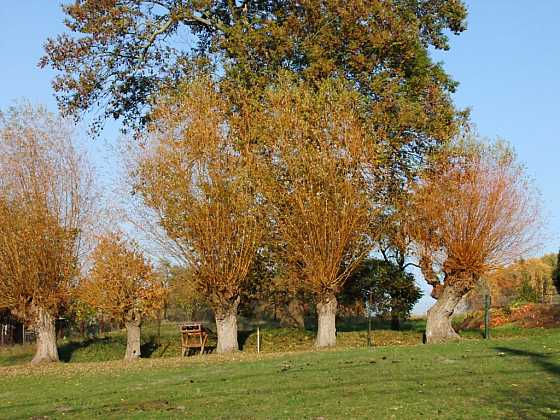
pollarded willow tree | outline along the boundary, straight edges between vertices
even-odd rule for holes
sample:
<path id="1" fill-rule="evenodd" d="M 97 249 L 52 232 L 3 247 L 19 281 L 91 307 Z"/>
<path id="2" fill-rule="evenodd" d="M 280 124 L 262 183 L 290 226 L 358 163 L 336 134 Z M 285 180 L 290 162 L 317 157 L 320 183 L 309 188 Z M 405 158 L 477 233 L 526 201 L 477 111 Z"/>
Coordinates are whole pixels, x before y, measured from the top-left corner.
<path id="1" fill-rule="evenodd" d="M 55 327 L 55 320 L 61 309 L 68 300 L 71 288 L 76 282 L 87 237 L 86 233 L 91 226 L 95 198 L 91 170 L 84 156 L 75 147 L 73 133 L 68 124 L 43 109 L 24 105 L 10 109 L 0 116 L 0 308 L 7 308 L 27 325 L 33 328 L 37 335 L 37 350 L 32 363 L 58 361 Z"/>
<path id="2" fill-rule="evenodd" d="M 124 324 L 127 331 L 127 346 L 124 360 L 132 360 L 141 357 L 141 327 L 143 320 L 154 315 L 163 307 L 167 292 L 165 286 L 143 254 L 136 243 L 124 240 L 122 234 L 112 233 L 101 236 L 91 256 L 92 266 L 84 279 L 79 286 L 77 295 L 79 300 L 93 309 L 109 316 L 114 320 Z"/>
<path id="3" fill-rule="evenodd" d="M 510 148 L 503 144 L 488 145 L 476 142 L 471 139 L 451 147 L 424 175 L 413 193 L 414 224 L 411 230 L 417 245 L 421 269 L 426 280 L 433 288 L 431 296 L 438 300 L 428 312 L 426 335 L 428 343 L 438 342 L 458 338 L 451 325 L 450 319 L 456 306 L 463 296 L 473 288 L 482 276 L 532 250 L 535 246 L 540 225 L 538 197 L 533 186 Z"/>
<path id="4" fill-rule="evenodd" d="M 280 241 L 284 244 L 284 256 L 295 278 L 301 279 L 301 286 L 314 295 L 318 317 L 317 347 L 333 346 L 336 342 L 336 328 L 337 296 L 348 277 L 371 247 L 368 237 L 370 222 L 376 210 L 372 199 L 379 163 L 378 147 L 369 125 L 361 118 L 364 102 L 359 94 L 346 88 L 342 81 L 324 81 L 317 90 L 300 83 L 291 83 L 286 80 L 268 91 L 263 102 L 261 118 L 258 124 L 262 134 L 265 162 L 263 179 L 265 192 Z"/>
<path id="5" fill-rule="evenodd" d="M 230 105 L 210 78 L 201 76 L 173 94 L 161 99 L 153 115 L 154 122 L 150 127 L 150 135 L 143 151 L 138 157 L 133 175 L 134 188 L 142 197 L 147 206 L 155 209 L 168 236 L 178 244 L 191 270 L 200 292 L 208 301 L 214 310 L 218 337 L 217 351 L 221 353 L 237 350 L 237 312 L 241 293 L 264 232 L 261 200 L 256 192 L 253 177 L 255 162 L 248 142 L 246 121 L 230 113 Z"/>
<path id="6" fill-rule="evenodd" d="M 455 90 L 456 84 L 445 72 L 441 64 L 431 61 L 429 48 L 449 49 L 448 32 L 458 34 L 465 30 L 466 8 L 461 0 L 434 1 L 416 0 L 324 0 L 231 1 L 221 0 L 184 1 L 168 0 L 83 0 L 64 5 L 67 32 L 47 41 L 40 66 L 53 68 L 57 73 L 53 85 L 61 112 L 75 116 L 101 107 L 101 118 L 122 119 L 128 127 L 143 126 L 153 119 L 153 98 L 165 90 L 179 89 L 199 64 L 216 63 L 214 74 L 222 91 L 234 107 L 243 108 L 247 88 L 260 98 L 264 89 L 275 84 L 279 73 L 288 72 L 296 79 L 312 86 L 334 77 L 343 78 L 371 102 L 366 114 L 379 137 L 387 146 L 384 152 L 393 163 L 397 174 L 413 178 L 415 161 L 422 158 L 430 148 L 446 141 L 455 134 L 460 113 L 454 108 L 449 94 Z M 192 43 L 176 42 L 186 36 Z"/>

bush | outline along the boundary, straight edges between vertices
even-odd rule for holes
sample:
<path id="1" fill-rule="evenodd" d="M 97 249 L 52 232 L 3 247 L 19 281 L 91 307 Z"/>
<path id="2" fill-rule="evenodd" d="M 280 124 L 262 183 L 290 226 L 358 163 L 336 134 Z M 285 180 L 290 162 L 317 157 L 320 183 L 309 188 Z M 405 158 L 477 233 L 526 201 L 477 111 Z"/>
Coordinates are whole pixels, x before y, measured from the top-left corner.
<path id="1" fill-rule="evenodd" d="M 511 306 L 515 308 L 527 303 L 539 303 L 539 294 L 530 283 L 528 279 L 524 279 L 524 280 L 518 290 L 516 299 L 513 301 Z"/>

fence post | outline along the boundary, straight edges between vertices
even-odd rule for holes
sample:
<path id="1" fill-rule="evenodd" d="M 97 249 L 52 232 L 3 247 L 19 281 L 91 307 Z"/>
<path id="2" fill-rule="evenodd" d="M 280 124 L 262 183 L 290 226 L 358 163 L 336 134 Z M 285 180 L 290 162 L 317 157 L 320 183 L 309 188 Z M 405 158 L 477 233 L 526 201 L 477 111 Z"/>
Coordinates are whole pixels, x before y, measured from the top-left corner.
<path id="1" fill-rule="evenodd" d="M 260 328 L 261 327 L 257 326 L 257 353 L 260 353 Z"/>
<path id="2" fill-rule="evenodd" d="M 368 313 L 368 336 L 367 341 L 368 347 L 372 347 L 371 330 L 371 294 L 372 296 L 371 289 L 368 293 L 368 309 L 367 307 Z"/>
<path id="3" fill-rule="evenodd" d="M 490 312 L 491 298 L 489 294 L 485 294 L 484 309 L 484 323 L 485 327 L 484 338 L 489 340 L 490 336 Z"/>

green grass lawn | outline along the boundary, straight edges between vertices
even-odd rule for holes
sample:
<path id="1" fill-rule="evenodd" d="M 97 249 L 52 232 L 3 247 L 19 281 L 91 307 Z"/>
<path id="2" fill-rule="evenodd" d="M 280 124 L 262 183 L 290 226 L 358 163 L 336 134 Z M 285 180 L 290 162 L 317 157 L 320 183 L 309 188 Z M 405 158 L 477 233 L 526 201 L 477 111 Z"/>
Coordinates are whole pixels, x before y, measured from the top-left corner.
<path id="1" fill-rule="evenodd" d="M 213 355 L 185 358 L 153 358 L 127 364 L 120 361 L 60 364 L 34 368 L 27 365 L 0 368 L 0 418 L 51 418 L 72 417 L 130 418 L 177 417 L 214 418 L 447 418 L 560 418 L 560 399 L 556 396 L 560 383 L 560 330 L 536 330 L 516 331 L 509 328 L 504 335 L 511 337 L 488 340 L 470 340 L 442 345 L 389 346 L 371 349 L 349 348 L 329 351 L 257 354 L 245 352 L 227 356 Z"/>
<path id="2" fill-rule="evenodd" d="M 108 333 L 101 337 L 89 339 L 80 339 L 60 340 L 58 344 L 61 362 L 80 362 L 107 361 L 121 359 L 124 355 L 126 347 L 126 339 L 125 330 Z M 270 353 L 312 350 L 316 331 L 291 328 L 276 328 L 264 326 L 261 329 L 261 352 Z M 156 345 L 156 326 L 149 323 L 142 330 L 142 356 L 146 358 L 178 357 L 181 353 L 181 347 L 178 326 L 173 323 L 163 323 L 161 331 L 160 346 Z M 375 344 L 380 346 L 395 345 L 413 345 L 421 343 L 425 320 L 409 321 L 403 331 L 390 331 L 385 323 L 378 323 L 374 325 L 377 329 L 373 331 L 373 337 Z M 338 345 L 342 348 L 364 347 L 367 342 L 367 325 L 359 322 L 351 324 L 340 323 L 338 335 Z M 18 346 L 0 348 L 0 366 L 8 366 L 27 363 L 33 358 L 34 345 Z M 239 333 L 239 343 L 244 353 L 256 353 L 257 336 L 255 326 L 245 326 Z M 212 333 L 208 343 L 208 350 L 212 351 L 216 343 L 216 338 Z"/>
<path id="3" fill-rule="evenodd" d="M 83 339 L 75 338 L 59 340 L 58 347 L 61 361 L 67 363 L 120 360 L 124 355 L 126 347 L 126 337 L 125 330 L 107 333 L 100 337 Z M 261 352 L 270 353 L 313 350 L 315 331 L 292 328 L 277 328 L 270 326 L 261 326 Z M 177 323 L 165 322 L 161 329 L 160 346 L 156 345 L 156 327 L 154 323 L 146 323 L 142 330 L 142 357 L 147 358 L 178 357 L 181 353 L 180 338 Z M 391 331 L 386 321 L 374 321 L 372 336 L 375 346 L 414 345 L 420 344 L 425 326 L 425 319 L 414 319 L 406 322 L 401 331 Z M 338 322 L 337 344 L 338 348 L 361 348 L 367 344 L 367 322 L 352 320 Z M 28 363 L 32 358 L 35 349 L 34 345 L 0 347 L 0 367 Z M 257 334 L 254 325 L 244 325 L 239 333 L 239 343 L 244 353 L 256 353 Z M 493 328 L 492 335 L 496 338 L 514 337 L 541 333 L 542 329 L 529 330 L 509 325 Z M 468 330 L 460 332 L 464 338 L 477 339 L 482 338 L 482 330 Z M 211 334 L 207 349 L 211 353 L 216 343 L 216 336 Z"/>
<path id="4" fill-rule="evenodd" d="M 58 344 L 61 362 L 69 363 L 120 360 L 124 355 L 126 347 L 125 330 L 108 333 L 98 338 L 60 340 Z M 312 351 L 316 331 L 291 328 L 283 328 L 261 327 L 261 353 L 274 353 L 292 351 Z M 142 330 L 142 357 L 147 358 L 161 358 L 176 357 L 181 354 L 180 336 L 177 325 L 173 323 L 164 323 L 162 327 L 160 345 L 156 345 L 156 326 L 148 323 Z M 386 322 L 375 322 L 372 336 L 375 346 L 388 346 L 417 345 L 421 343 L 426 320 L 418 319 L 406 322 L 402 331 L 391 331 Z M 337 347 L 341 349 L 362 348 L 367 344 L 367 322 L 353 322 L 340 322 L 338 326 Z M 34 345 L 16 346 L 0 348 L 0 367 L 28 363 L 33 357 Z M 496 338 L 506 338 L 539 334 L 543 333 L 544 329 L 525 329 L 509 325 L 493 328 L 492 336 Z M 252 326 L 245 326 L 239 333 L 239 343 L 244 353 L 255 353 L 257 340 L 256 329 Z M 461 331 L 463 338 L 472 339 L 479 339 L 483 336 L 480 330 Z M 211 335 L 207 350 L 212 351 L 216 343 L 216 337 Z"/>

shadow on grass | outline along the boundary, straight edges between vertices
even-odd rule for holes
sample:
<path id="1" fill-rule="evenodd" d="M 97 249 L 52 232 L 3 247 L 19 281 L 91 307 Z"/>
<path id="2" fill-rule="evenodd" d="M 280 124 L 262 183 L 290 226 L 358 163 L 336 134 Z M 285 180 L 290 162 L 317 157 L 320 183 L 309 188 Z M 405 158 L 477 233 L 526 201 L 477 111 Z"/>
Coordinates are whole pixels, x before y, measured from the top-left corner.
<path id="1" fill-rule="evenodd" d="M 338 318 L 336 327 L 337 331 L 344 332 L 352 332 L 367 331 L 368 327 L 368 322 L 367 318 L 357 318 L 351 317 L 349 318 Z M 425 329 L 425 325 L 426 321 L 422 319 L 412 319 L 408 320 L 402 321 L 400 326 L 399 331 L 412 331 L 423 332 Z M 373 330 L 392 330 L 390 320 L 381 319 L 377 318 L 373 318 L 372 321 L 371 326 Z M 316 331 L 316 328 L 311 329 Z"/>
<path id="2" fill-rule="evenodd" d="M 58 347 L 59 357 L 62 362 L 87 361 L 98 361 L 119 359 L 123 356 L 126 348 L 126 337 L 101 337 L 82 340 L 71 341 L 63 344 Z M 162 345 L 158 345 L 155 335 L 147 338 L 149 339 L 143 341 L 141 345 L 141 354 L 143 358 L 160 357 L 169 349 L 167 349 L 172 343 L 168 342 Z"/>
<path id="3" fill-rule="evenodd" d="M 22 354 L 10 355 L 8 356 L 0 357 L 0 367 L 7 366 L 22 364 L 26 363 L 30 361 L 33 355 L 31 354 L 27 354 Z"/>
<path id="4" fill-rule="evenodd" d="M 186 355 L 184 356 L 189 357 L 194 356 L 201 355 L 200 349 L 198 348 L 189 348 Z M 210 354 L 215 352 L 216 348 L 216 346 L 205 346 L 204 351 L 202 354 Z"/>
<path id="5" fill-rule="evenodd" d="M 540 367 L 545 370 L 555 375 L 560 376 L 560 365 L 549 360 L 552 354 L 557 354 L 558 352 L 551 353 L 547 353 L 533 352 L 525 350 L 521 350 L 507 347 L 503 347 L 494 347 L 494 349 L 506 354 L 517 356 L 525 357 L 529 358 L 532 362 Z"/>
<path id="6" fill-rule="evenodd" d="M 141 354 L 143 358 L 150 358 L 161 346 L 158 345 L 156 341 L 156 337 L 150 337 L 148 341 L 144 342 L 140 347 Z"/>
<path id="7" fill-rule="evenodd" d="M 506 412 L 510 418 L 560 418 L 560 402 L 557 397 L 556 393 L 550 390 L 551 383 L 537 374 L 529 385 L 534 382 L 534 386 L 525 386 L 521 388 L 509 388 L 507 383 L 498 389 L 500 397 L 488 399 L 486 403 L 494 405 L 503 412 Z M 553 355 L 557 355 L 560 352 L 550 352 L 546 353 L 523 350 L 502 346 L 492 348 L 508 356 L 514 356 L 526 358 L 540 369 L 549 373 L 556 377 L 555 383 L 560 375 L 560 365 L 550 360 Z"/>
<path id="8" fill-rule="evenodd" d="M 238 330 L 237 337 L 238 345 L 241 352 L 244 348 L 250 336 L 255 333 L 255 331 L 249 330 Z M 215 345 L 206 345 L 204 350 L 204 354 L 214 353 L 216 347 Z M 200 353 L 199 348 L 191 348 L 187 354 L 187 356 L 195 355 Z M 217 338 L 216 334 L 209 330 L 209 337 L 212 341 L 217 342 Z"/>
<path id="9" fill-rule="evenodd" d="M 243 350 L 248 338 L 250 337 L 253 332 L 254 331 L 248 330 L 244 330 L 242 331 L 238 331 L 238 340 L 239 350 Z"/>
<path id="10" fill-rule="evenodd" d="M 72 358 L 73 353 L 80 349 L 85 348 L 91 345 L 95 340 L 85 340 L 80 342 L 76 341 L 69 342 L 62 345 L 58 347 L 58 351 L 60 360 L 64 362 L 69 362 Z"/>
<path id="11" fill-rule="evenodd" d="M 75 353 L 83 349 L 85 349 L 91 346 L 112 346 L 116 340 L 110 337 L 106 337 L 102 338 L 95 338 L 87 339 L 79 341 L 71 341 L 67 343 L 62 344 L 58 349 L 59 355 L 60 360 L 64 362 L 70 362 L 72 359 Z"/>

